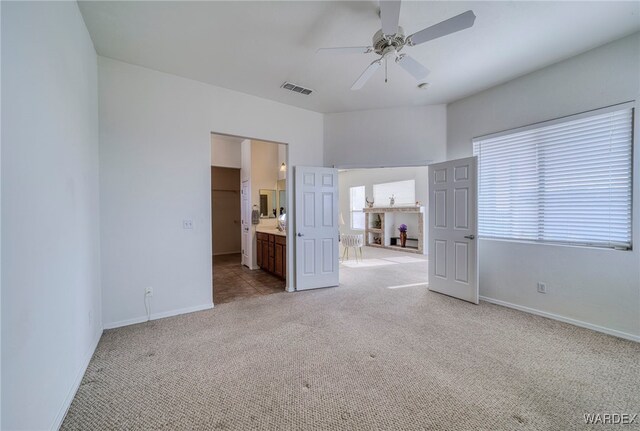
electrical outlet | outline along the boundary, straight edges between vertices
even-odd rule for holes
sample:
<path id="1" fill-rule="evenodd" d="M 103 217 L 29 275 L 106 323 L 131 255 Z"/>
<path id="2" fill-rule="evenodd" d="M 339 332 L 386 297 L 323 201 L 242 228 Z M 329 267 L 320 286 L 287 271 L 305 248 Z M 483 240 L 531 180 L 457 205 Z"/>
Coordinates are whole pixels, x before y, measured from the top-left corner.
<path id="1" fill-rule="evenodd" d="M 193 221 L 189 219 L 185 219 L 184 221 L 183 219 L 183 229 L 193 229 Z"/>
<path id="2" fill-rule="evenodd" d="M 547 293 L 547 284 L 544 282 L 538 282 L 537 285 L 537 291 L 540 293 Z"/>
<path id="3" fill-rule="evenodd" d="M 149 296 L 147 297 L 153 296 L 153 289 L 150 287 L 146 287 L 145 290 L 145 296 Z"/>

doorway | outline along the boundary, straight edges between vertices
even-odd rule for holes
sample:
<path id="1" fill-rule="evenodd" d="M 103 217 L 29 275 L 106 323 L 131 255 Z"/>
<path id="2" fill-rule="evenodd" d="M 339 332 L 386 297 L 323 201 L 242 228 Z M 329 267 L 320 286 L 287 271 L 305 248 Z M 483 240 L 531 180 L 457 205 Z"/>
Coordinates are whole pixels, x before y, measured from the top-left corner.
<path id="1" fill-rule="evenodd" d="M 287 194 L 287 145 L 240 137 L 211 133 L 211 172 L 212 256 L 213 269 L 212 284 L 214 304 L 221 304 L 285 291 L 287 286 L 287 245 L 288 239 L 286 234 Z"/>
<path id="2" fill-rule="evenodd" d="M 426 289 L 428 285 L 428 249 L 427 242 L 428 192 L 428 166 L 409 166 L 405 167 L 382 167 L 339 169 L 338 179 L 340 200 L 340 213 L 339 218 L 341 238 L 340 284 L 346 286 L 368 280 L 373 284 L 382 281 L 389 288 L 405 287 Z"/>

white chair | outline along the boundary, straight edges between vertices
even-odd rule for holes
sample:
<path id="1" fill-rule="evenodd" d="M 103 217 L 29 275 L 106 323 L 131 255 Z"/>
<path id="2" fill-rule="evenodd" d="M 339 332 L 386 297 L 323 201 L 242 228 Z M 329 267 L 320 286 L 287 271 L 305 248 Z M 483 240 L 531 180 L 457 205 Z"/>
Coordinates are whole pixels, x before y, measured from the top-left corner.
<path id="1" fill-rule="evenodd" d="M 344 249 L 342 259 L 343 262 L 345 259 L 345 254 L 348 261 L 349 257 L 349 248 L 354 248 L 354 250 L 356 261 L 358 261 L 358 250 L 360 251 L 360 255 L 361 261 L 363 258 L 362 249 L 364 242 L 364 238 L 363 234 L 341 234 L 341 242 Z"/>

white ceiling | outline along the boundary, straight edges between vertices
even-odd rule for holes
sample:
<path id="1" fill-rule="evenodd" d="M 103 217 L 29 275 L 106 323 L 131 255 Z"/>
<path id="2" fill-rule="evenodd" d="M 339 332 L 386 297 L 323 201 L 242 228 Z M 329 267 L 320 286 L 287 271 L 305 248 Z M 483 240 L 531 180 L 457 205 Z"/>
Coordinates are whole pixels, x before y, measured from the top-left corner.
<path id="1" fill-rule="evenodd" d="M 385 85 L 383 68 L 359 91 L 351 91 L 350 86 L 376 55 L 319 56 L 314 53 L 320 47 L 370 45 L 372 36 L 380 27 L 377 1 L 327 2 L 294 1 L 230 2 L 119 2 L 79 2 L 82 13 L 99 55 L 112 58 L 319 112 L 337 112 L 388 107 L 448 103 L 640 30 L 640 2 L 482 2 L 402 2 L 400 24 L 409 34 L 470 9 L 477 15 L 475 25 L 470 29 L 405 50 L 433 71 L 425 80 L 431 84 L 428 90 L 418 90 L 414 79 L 395 64 L 389 66 L 389 82 Z M 279 88 L 285 80 L 316 90 L 310 97 Z"/>

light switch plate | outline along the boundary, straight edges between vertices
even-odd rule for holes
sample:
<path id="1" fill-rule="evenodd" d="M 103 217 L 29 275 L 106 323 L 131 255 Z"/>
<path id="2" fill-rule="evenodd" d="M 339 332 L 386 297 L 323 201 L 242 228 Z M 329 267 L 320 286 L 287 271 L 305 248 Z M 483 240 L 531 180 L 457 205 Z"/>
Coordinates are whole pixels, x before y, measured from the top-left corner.
<path id="1" fill-rule="evenodd" d="M 183 229 L 193 229 L 193 221 L 189 219 L 185 219 L 184 221 L 183 219 Z"/>

